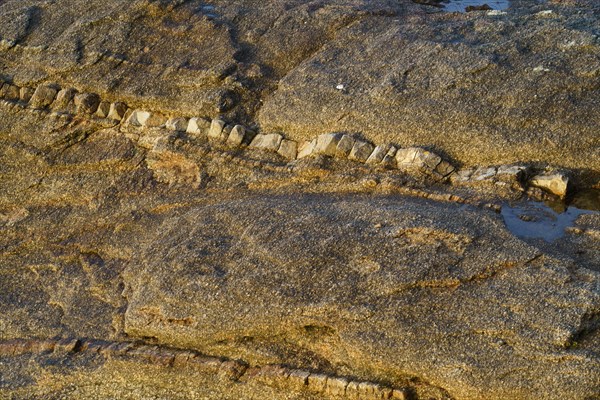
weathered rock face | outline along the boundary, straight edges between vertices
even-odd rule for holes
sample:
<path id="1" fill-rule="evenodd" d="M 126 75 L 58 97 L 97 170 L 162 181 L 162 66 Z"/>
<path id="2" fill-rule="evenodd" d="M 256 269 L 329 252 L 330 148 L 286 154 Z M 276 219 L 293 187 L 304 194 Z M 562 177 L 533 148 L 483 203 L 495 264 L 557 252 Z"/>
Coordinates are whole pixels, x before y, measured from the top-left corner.
<path id="1" fill-rule="evenodd" d="M 568 265 L 543 255 L 508 234 L 497 216 L 465 211 L 453 222 L 439 216 L 458 214 L 458 207 L 397 198 L 306 196 L 295 198 L 277 196 L 233 201 L 190 211 L 160 227 L 162 232 L 126 270 L 128 308 L 125 318 L 125 332 L 135 337 L 155 337 L 161 342 L 223 354 L 261 364 L 294 360 L 301 364 L 308 353 L 312 362 L 335 371 L 359 371 L 373 379 L 387 379 L 395 382 L 408 373 L 444 388 L 458 398 L 540 398 L 552 392 L 552 398 L 582 398 L 598 389 L 596 349 L 580 345 L 589 324 L 597 324 L 595 315 L 599 299 L 597 276 L 586 272 L 573 273 Z"/>
<path id="2" fill-rule="evenodd" d="M 0 398 L 141 398 L 388 399 L 600 399 L 600 220 L 597 213 L 581 214 L 556 243 L 518 239 L 507 230 L 498 211 L 503 201 L 516 200 L 535 185 L 562 196 L 571 184 L 594 183 L 600 173 L 596 101 L 598 90 L 598 6 L 590 1 L 516 2 L 508 14 L 441 14 L 407 0 L 270 1 L 60 1 L 6 0 L 0 8 Z M 549 171 L 576 168 L 556 186 Z"/>
<path id="3" fill-rule="evenodd" d="M 198 1 L 123 1 L 40 3 L 36 1 L 9 0 L 0 5 L 0 33 L 3 45 L 3 77 L 20 85 L 53 82 L 100 94 L 104 99 L 124 101 L 170 114 L 176 111 L 213 118 L 219 113 L 243 123 L 257 122 L 266 133 L 283 131 L 297 141 L 332 132 L 358 132 L 375 142 L 393 142 L 401 146 L 434 146 L 465 166 L 534 161 L 588 171 L 600 171 L 600 145 L 596 129 L 599 123 L 596 104 L 598 85 L 598 6 L 593 0 L 536 2 L 516 1 L 506 15 L 489 13 L 448 14 L 408 1 L 385 1 L 300 2 L 291 0 L 249 1 L 216 1 L 208 5 Z"/>

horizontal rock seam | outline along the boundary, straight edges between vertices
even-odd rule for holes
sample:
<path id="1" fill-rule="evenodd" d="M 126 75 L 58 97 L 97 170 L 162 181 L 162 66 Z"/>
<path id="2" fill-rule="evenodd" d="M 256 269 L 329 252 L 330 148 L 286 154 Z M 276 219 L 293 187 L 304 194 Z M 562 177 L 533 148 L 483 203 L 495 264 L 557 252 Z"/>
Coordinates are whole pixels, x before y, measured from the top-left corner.
<path id="1" fill-rule="evenodd" d="M 61 338 L 57 339 L 16 339 L 0 341 L 0 357 L 12 357 L 26 355 L 56 354 L 64 357 L 80 353 L 95 353 L 105 358 L 132 359 L 139 362 L 171 368 L 179 368 L 188 367 L 232 381 L 247 382 L 253 381 L 271 386 L 277 386 L 293 390 L 307 389 L 313 392 L 339 397 L 367 399 L 407 399 L 409 391 L 405 388 L 394 388 L 368 381 L 357 381 L 345 377 L 323 374 L 301 369 L 290 368 L 282 365 L 270 365 L 249 367 L 246 362 L 217 357 L 207 356 L 193 350 L 181 349 L 129 341 L 110 341 L 95 339 Z"/>
<path id="2" fill-rule="evenodd" d="M 509 165 L 497 167 L 483 167 L 459 170 L 434 152 L 418 147 L 399 148 L 391 144 L 375 145 L 346 134 L 336 133 L 323 134 L 312 140 L 299 143 L 285 138 L 279 133 L 266 134 L 256 133 L 238 124 L 233 126 L 218 118 L 212 120 L 202 117 L 174 117 L 168 118 L 162 114 L 138 109 L 132 110 L 124 102 L 112 102 L 102 101 L 98 95 L 91 93 L 80 93 L 74 88 L 60 89 L 55 85 L 42 84 L 35 89 L 28 87 L 19 87 L 10 83 L 5 82 L 0 85 L 0 98 L 4 98 L 3 105 L 11 107 L 18 105 L 44 110 L 53 107 L 60 111 L 53 113 L 58 118 L 67 118 L 74 114 L 111 120 L 115 123 L 142 128 L 160 128 L 175 132 L 184 132 L 196 136 L 206 136 L 209 140 L 223 143 L 237 147 L 247 147 L 267 151 L 276 152 L 284 158 L 290 160 L 300 159 L 313 155 L 321 155 L 348 159 L 374 166 L 380 166 L 411 172 L 423 173 L 439 181 L 449 180 L 456 185 L 487 182 L 499 186 L 512 186 L 522 191 L 521 182 L 530 177 L 528 184 L 556 196 L 563 198 L 568 194 L 569 186 L 568 174 L 560 171 L 548 171 L 529 177 L 529 167 L 522 165 Z"/>

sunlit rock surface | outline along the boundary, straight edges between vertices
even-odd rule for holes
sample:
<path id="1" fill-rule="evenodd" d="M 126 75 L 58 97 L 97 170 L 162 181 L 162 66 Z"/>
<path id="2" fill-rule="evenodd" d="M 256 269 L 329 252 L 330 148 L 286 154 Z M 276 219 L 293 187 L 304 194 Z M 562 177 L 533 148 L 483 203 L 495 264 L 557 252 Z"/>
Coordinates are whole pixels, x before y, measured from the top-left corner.
<path id="1" fill-rule="evenodd" d="M 600 151 L 598 129 L 599 5 L 590 0 L 554 1 L 515 1 L 505 13 L 449 13 L 407 0 L 289 1 L 8 1 L 0 5 L 0 397 L 23 399 L 85 398 L 262 399 L 382 398 L 427 399 L 600 399 L 600 227 L 598 190 L 578 191 L 600 185 Z M 584 210 L 550 241 L 509 231 L 499 211 L 505 203 L 526 202 L 525 194 L 549 200 L 559 212 L 569 201 Z M 525 224 L 540 222 L 515 206 L 511 216 Z M 561 185 L 542 184 L 557 171 Z"/>

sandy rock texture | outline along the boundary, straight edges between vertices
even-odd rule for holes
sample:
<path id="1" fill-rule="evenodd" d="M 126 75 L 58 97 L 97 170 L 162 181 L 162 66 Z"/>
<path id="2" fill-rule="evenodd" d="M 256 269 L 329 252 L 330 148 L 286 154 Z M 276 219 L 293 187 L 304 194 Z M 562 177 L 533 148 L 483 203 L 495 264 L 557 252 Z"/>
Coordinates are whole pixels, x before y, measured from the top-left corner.
<path id="1" fill-rule="evenodd" d="M 3 76 L 21 85 L 53 82 L 110 97 L 167 113 L 184 112 L 212 117 L 222 114 L 243 123 L 257 123 L 265 133 L 282 131 L 298 141 L 333 131 L 359 133 L 376 142 L 394 142 L 402 146 L 431 146 L 464 165 L 475 165 L 535 161 L 581 170 L 585 176 L 600 169 L 597 102 L 599 49 L 598 44 L 598 4 L 592 0 L 564 1 L 514 1 L 507 14 L 489 14 L 483 11 L 464 14 L 439 12 L 438 8 L 419 5 L 407 0 L 294 1 L 290 0 L 250 1 L 103 1 L 38 2 L 17 0 L 0 4 Z"/>
<path id="2" fill-rule="evenodd" d="M 556 242 L 518 238 L 508 230 L 499 211 L 506 202 L 524 200 L 524 193 L 556 187 L 559 196 L 572 187 L 599 185 L 600 159 L 597 127 L 599 6 L 591 0 L 553 1 L 515 1 L 506 14 L 449 14 L 407 0 L 275 1 L 64 0 L 60 1 L 7 0 L 0 3 L 0 370 L 0 398 L 23 399 L 402 399 L 407 400 L 600 399 L 600 219 L 597 211 L 580 214 Z M 590 191 L 591 204 L 599 204 L 598 192 Z M 434 169 L 448 179 L 440 181 L 429 170 Z"/>

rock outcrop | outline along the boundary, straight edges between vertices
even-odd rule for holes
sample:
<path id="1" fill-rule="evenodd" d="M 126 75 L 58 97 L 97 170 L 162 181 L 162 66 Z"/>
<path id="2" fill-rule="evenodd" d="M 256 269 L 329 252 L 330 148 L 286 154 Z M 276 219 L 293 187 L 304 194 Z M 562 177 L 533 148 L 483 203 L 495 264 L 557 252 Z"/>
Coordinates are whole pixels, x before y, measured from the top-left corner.
<path id="1" fill-rule="evenodd" d="M 599 187 L 600 159 L 598 136 L 598 5 L 592 0 L 517 2 L 506 12 L 447 13 L 409 0 L 269 1 L 118 0 L 49 2 L 9 0 L 0 3 L 0 398 L 23 398 L 324 399 L 486 400 L 503 399 L 600 399 L 600 219 L 595 211 L 580 211 L 556 242 L 519 238 L 508 230 L 499 211 L 508 201 L 525 201 L 527 195 L 568 202 L 580 187 Z"/>

